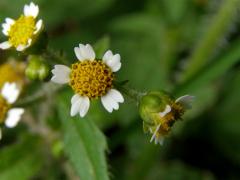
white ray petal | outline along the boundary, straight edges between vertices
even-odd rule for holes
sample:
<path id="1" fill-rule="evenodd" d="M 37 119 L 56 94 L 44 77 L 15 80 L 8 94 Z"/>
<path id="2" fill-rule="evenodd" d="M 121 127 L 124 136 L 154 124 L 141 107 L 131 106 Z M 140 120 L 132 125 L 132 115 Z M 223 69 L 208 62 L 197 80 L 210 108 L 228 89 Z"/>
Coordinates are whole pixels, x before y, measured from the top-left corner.
<path id="1" fill-rule="evenodd" d="M 7 83 L 9 82 L 5 83 L 1 91 L 2 96 L 6 99 L 9 104 L 13 104 L 17 99 L 20 93 L 20 88 L 18 88 L 16 83 Z"/>
<path id="2" fill-rule="evenodd" d="M 154 133 L 151 138 L 150 141 L 151 142 L 155 139 L 156 140 L 156 135 L 158 131 L 160 128 L 161 124 L 159 124 L 154 132 Z M 156 142 L 157 141 L 155 141 L 155 142 Z"/>
<path id="3" fill-rule="evenodd" d="M 185 109 L 191 109 L 192 107 L 192 102 L 194 101 L 195 97 L 196 96 L 185 95 L 183 96 L 182 96 L 175 100 L 177 101 L 174 102 L 182 104 Z"/>
<path id="4" fill-rule="evenodd" d="M 42 29 L 43 25 L 43 21 L 42 20 L 38 20 L 38 22 L 36 24 L 36 30 L 34 32 L 34 34 L 40 33 L 38 32 Z"/>
<path id="5" fill-rule="evenodd" d="M 81 54 L 85 59 L 90 60 L 94 60 L 95 58 L 95 53 L 91 45 L 90 44 L 86 44 L 85 46 L 81 44 L 79 44 L 79 46 Z"/>
<path id="6" fill-rule="evenodd" d="M 77 98 L 79 99 L 74 99 L 75 103 L 74 101 L 71 107 L 71 113 L 70 111 L 71 116 L 74 116 L 79 113 L 81 117 L 84 117 L 88 111 L 88 110 L 90 106 L 90 101 L 88 97 L 84 97 L 80 96 Z M 76 96 L 74 97 L 76 98 Z"/>
<path id="7" fill-rule="evenodd" d="M 87 60 L 94 60 L 95 58 L 95 53 L 91 45 L 87 44 L 88 45 L 79 44 L 79 47 L 75 47 L 74 50 L 76 55 L 78 59 L 78 60 L 82 61 Z"/>
<path id="8" fill-rule="evenodd" d="M 18 51 L 23 51 L 29 46 L 27 45 L 20 45 L 15 49 Z"/>
<path id="9" fill-rule="evenodd" d="M 9 17 L 5 19 L 6 23 L 10 25 L 13 25 L 15 22 L 15 20 L 11 18 L 9 18 Z"/>
<path id="10" fill-rule="evenodd" d="M 104 55 L 103 57 L 103 61 L 110 67 L 113 72 L 117 72 L 121 67 L 121 61 L 120 63 L 121 58 L 119 54 L 117 54 L 113 55 L 112 51 L 108 50 Z"/>
<path id="11" fill-rule="evenodd" d="M 32 17 L 36 18 L 39 12 L 39 7 L 32 2 L 28 5 L 25 5 L 24 8 L 24 15 L 27 16 L 32 16 Z"/>
<path id="12" fill-rule="evenodd" d="M 111 89 L 107 94 L 101 97 L 101 101 L 106 110 L 111 113 L 114 110 L 112 109 L 118 110 L 119 108 L 119 103 L 125 102 L 124 101 L 124 100 L 121 94 L 121 93 L 114 89 Z"/>
<path id="13" fill-rule="evenodd" d="M 79 113 L 81 117 L 84 117 L 87 113 L 89 109 L 90 105 L 90 101 L 88 97 L 84 97 L 84 99 L 82 101 L 80 108 L 80 112 Z"/>
<path id="14" fill-rule="evenodd" d="M 4 49 L 2 50 L 8 49 L 12 47 L 11 43 L 9 41 L 5 41 L 5 42 L 0 43 L 0 49 Z"/>
<path id="15" fill-rule="evenodd" d="M 110 113 L 112 113 L 113 109 L 113 106 L 115 106 L 115 104 L 113 104 L 113 102 L 112 98 L 107 95 L 101 97 L 101 101 L 105 109 Z"/>
<path id="16" fill-rule="evenodd" d="M 24 112 L 24 109 L 22 108 L 12 108 L 14 109 L 10 109 L 7 114 L 7 119 L 6 117 L 5 123 L 6 127 L 11 128 L 15 127 L 18 123 L 20 121 L 21 117 Z"/>
<path id="17" fill-rule="evenodd" d="M 124 99 L 122 95 L 118 90 L 114 89 L 110 89 L 108 93 L 112 98 L 113 99 L 117 102 L 119 103 L 123 103 L 124 101 Z"/>
<path id="18" fill-rule="evenodd" d="M 171 106 L 170 105 L 166 105 L 165 110 L 161 112 L 159 112 L 160 117 L 163 117 L 170 112 L 171 112 Z"/>
<path id="19" fill-rule="evenodd" d="M 74 94 L 76 95 L 72 96 L 71 100 L 71 104 L 73 104 L 81 98 L 82 97 L 78 94 Z"/>
<path id="20" fill-rule="evenodd" d="M 53 70 L 51 71 L 53 74 L 53 78 L 52 76 L 51 81 L 56 82 L 54 83 L 64 84 L 69 82 L 70 80 L 70 75 L 71 69 L 68 67 L 64 65 L 55 65 Z"/>

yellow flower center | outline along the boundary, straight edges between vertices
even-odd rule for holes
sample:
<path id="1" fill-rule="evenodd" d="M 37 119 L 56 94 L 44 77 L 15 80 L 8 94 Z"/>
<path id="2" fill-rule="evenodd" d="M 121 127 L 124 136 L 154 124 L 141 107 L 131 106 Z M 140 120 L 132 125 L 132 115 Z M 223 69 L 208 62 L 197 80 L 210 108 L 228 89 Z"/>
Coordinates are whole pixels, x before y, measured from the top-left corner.
<path id="1" fill-rule="evenodd" d="M 0 124 L 4 122 L 6 115 L 6 114 L 8 111 L 10 107 L 10 103 L 9 105 L 6 100 L 0 95 Z"/>
<path id="2" fill-rule="evenodd" d="M 30 38 L 32 38 L 33 34 L 36 29 L 35 25 L 35 21 L 34 17 L 30 16 L 27 16 L 21 15 L 19 19 L 15 21 L 15 23 L 10 27 L 9 34 L 9 42 L 15 47 L 19 46 L 20 45 L 27 45 Z"/>
<path id="3" fill-rule="evenodd" d="M 181 119 L 181 117 L 184 113 L 185 111 L 183 106 L 179 103 L 172 102 L 171 107 L 171 111 L 168 113 L 162 118 L 161 119 L 161 124 L 160 128 L 158 132 L 163 135 L 169 134 L 168 133 L 175 122 L 179 119 Z"/>
<path id="4" fill-rule="evenodd" d="M 23 71 L 21 67 L 18 67 L 22 65 L 20 64 L 16 64 L 16 66 L 14 66 L 6 63 L 0 66 L 0 90 L 6 82 L 17 82 L 21 83 L 23 80 L 23 72 L 20 71 Z"/>
<path id="5" fill-rule="evenodd" d="M 72 64 L 72 68 L 70 76 L 70 85 L 75 92 L 82 96 L 86 96 L 90 98 L 90 99 L 97 98 L 106 94 L 108 90 L 112 88 L 113 84 L 114 75 L 109 67 L 104 63 L 102 61 L 96 60 L 92 61 L 86 60 L 85 61 Z"/>

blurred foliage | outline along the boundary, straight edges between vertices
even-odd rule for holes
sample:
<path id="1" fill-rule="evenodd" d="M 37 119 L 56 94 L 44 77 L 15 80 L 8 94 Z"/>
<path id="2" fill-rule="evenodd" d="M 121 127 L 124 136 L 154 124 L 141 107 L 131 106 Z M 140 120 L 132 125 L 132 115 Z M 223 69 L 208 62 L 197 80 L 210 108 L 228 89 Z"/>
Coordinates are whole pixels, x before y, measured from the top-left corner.
<path id="1" fill-rule="evenodd" d="M 71 93 L 68 88 L 62 89 L 60 93 L 56 94 L 51 85 L 37 82 L 30 84 L 23 95 L 23 99 L 38 92 L 47 94 L 44 99 L 39 99 L 36 104 L 28 107 L 28 112 L 18 128 L 4 131 L 4 136 L 0 146 L 0 180 L 25 179 L 96 179 L 100 180 L 105 179 L 133 180 L 137 179 L 152 180 L 177 180 L 188 179 L 192 180 L 201 179 L 205 180 L 220 179 L 240 179 L 240 120 L 238 115 L 240 104 L 240 67 L 239 10 L 240 0 L 96 0 L 89 2 L 82 0 L 35 0 L 40 7 L 40 15 L 43 20 L 50 39 L 51 48 L 63 50 L 70 63 L 75 60 L 73 49 L 78 43 L 92 43 L 96 49 L 98 58 L 101 58 L 105 50 L 109 48 L 115 53 L 120 53 L 122 60 L 122 68 L 118 75 L 119 80 L 129 80 L 129 86 L 143 91 L 163 89 L 173 93 L 177 96 L 188 94 L 195 95 L 196 99 L 193 110 L 187 113 L 183 121 L 178 122 L 163 146 L 156 146 L 149 143 L 150 137 L 145 136 L 142 131 L 142 121 L 139 116 L 136 106 L 132 101 L 127 99 L 117 112 L 108 114 L 98 102 L 91 103 L 90 112 L 85 119 L 71 118 L 69 114 Z M 3 22 L 5 17 L 16 18 L 22 11 L 22 6 L 30 1 L 22 0 L 0 0 L 0 21 Z M 8 54 L 21 60 L 19 55 L 12 52 L 7 53 L 0 51 L 1 63 Z M 2 42 L 5 37 L 0 36 Z M 99 131 L 98 126 L 103 132 Z"/>

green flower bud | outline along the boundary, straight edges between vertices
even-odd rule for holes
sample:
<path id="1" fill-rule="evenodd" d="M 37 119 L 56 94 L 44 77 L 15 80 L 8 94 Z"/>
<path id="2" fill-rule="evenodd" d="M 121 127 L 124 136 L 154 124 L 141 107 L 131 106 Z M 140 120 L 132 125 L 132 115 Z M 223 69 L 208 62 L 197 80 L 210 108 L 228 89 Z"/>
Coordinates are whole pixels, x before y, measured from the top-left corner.
<path id="1" fill-rule="evenodd" d="M 186 95 L 176 99 L 167 93 L 163 91 L 158 91 L 160 92 L 150 92 L 141 98 L 139 105 L 139 111 L 140 115 L 143 120 L 143 129 L 145 133 L 150 132 L 148 133 L 152 134 L 151 143 L 154 139 L 156 144 L 158 143 L 162 144 L 164 136 L 168 135 L 171 129 L 171 128 L 178 119 L 180 119 L 187 109 L 191 108 L 191 103 L 194 97 L 192 96 Z"/>
<path id="2" fill-rule="evenodd" d="M 44 62 L 41 56 L 37 56 L 33 55 L 35 56 L 29 56 L 29 63 L 25 71 L 26 76 L 30 79 L 33 80 L 44 80 L 49 76 L 50 72 L 50 67 L 45 63 Z"/>

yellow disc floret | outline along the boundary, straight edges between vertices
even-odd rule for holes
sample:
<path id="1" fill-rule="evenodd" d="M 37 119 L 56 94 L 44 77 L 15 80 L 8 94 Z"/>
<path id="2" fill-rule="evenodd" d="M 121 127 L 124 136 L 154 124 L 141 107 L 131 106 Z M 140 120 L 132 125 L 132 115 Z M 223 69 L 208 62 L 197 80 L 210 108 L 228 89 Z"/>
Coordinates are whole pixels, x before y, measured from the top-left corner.
<path id="1" fill-rule="evenodd" d="M 96 60 L 92 61 L 86 60 L 85 61 L 72 64 L 72 68 L 70 76 L 70 85 L 75 92 L 82 96 L 86 96 L 90 98 L 90 99 L 97 98 L 106 94 L 108 90 L 112 88 L 114 76 L 111 70 L 106 64 L 101 61 Z"/>
<path id="2" fill-rule="evenodd" d="M 161 117 L 161 124 L 160 128 L 158 132 L 163 135 L 169 134 L 168 133 L 173 125 L 177 120 L 181 118 L 181 117 L 184 113 L 185 112 L 184 108 L 181 104 L 173 102 L 172 101 L 171 107 L 171 111 L 168 113 L 163 117 Z"/>
<path id="3" fill-rule="evenodd" d="M 2 124 L 4 122 L 6 114 L 8 111 L 10 107 L 10 106 L 4 98 L 0 95 L 0 124 Z"/>
<path id="4" fill-rule="evenodd" d="M 16 82 L 20 84 L 23 82 L 23 68 L 21 63 L 13 64 L 6 63 L 1 65 L 0 66 L 0 90 L 6 82 Z"/>
<path id="5" fill-rule="evenodd" d="M 28 44 L 28 40 L 33 37 L 33 34 L 36 29 L 35 25 L 35 21 L 34 17 L 30 16 L 23 16 L 23 15 L 17 20 L 16 20 L 14 24 L 10 27 L 9 34 L 9 41 L 14 47 L 18 47 L 20 45 L 26 45 Z"/>

